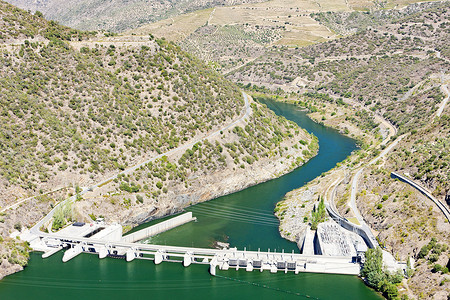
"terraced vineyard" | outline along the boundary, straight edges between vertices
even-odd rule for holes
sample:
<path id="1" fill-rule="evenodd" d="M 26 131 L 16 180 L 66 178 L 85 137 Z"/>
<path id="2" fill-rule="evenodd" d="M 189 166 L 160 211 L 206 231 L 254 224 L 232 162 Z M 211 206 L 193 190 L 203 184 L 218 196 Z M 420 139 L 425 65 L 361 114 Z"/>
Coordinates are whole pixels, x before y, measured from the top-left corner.
<path id="1" fill-rule="evenodd" d="M 185 39 L 180 42 L 180 46 L 188 52 L 193 53 L 202 60 L 212 62 L 218 70 L 226 70 L 241 65 L 266 53 L 268 46 L 272 43 L 281 38 L 280 29 L 276 27 L 256 27 L 249 25 L 230 25 L 220 26 L 210 25 L 201 27 Z"/>
<path id="2" fill-rule="evenodd" d="M 352 98 L 363 104 L 371 110 L 385 116 L 392 122 L 400 126 L 400 132 L 422 119 L 426 119 L 434 113 L 442 96 L 438 88 L 432 88 L 440 85 L 440 74 L 442 70 L 448 70 L 450 66 L 449 46 L 445 41 L 449 39 L 448 25 L 449 11 L 448 1 L 439 6 L 408 17 L 381 27 L 369 29 L 345 38 L 295 50 L 275 49 L 241 68 L 228 73 L 227 77 L 244 85 L 254 85 L 255 89 L 268 88 L 274 91 L 278 88 L 289 91 L 306 93 L 305 97 L 314 93 L 322 93 L 345 98 Z M 414 90 L 414 97 L 403 97 L 418 84 L 422 88 Z M 422 111 L 413 110 L 413 107 Z"/>
<path id="3" fill-rule="evenodd" d="M 31 0 L 9 0 L 8 2 L 23 9 L 34 12 L 37 10 L 43 13 L 46 18 L 60 22 L 64 25 L 83 30 L 105 30 L 113 32 L 120 32 L 151 22 L 163 19 L 183 13 L 216 6 L 246 3 L 250 3 L 261 2 L 261 0 L 209 0 L 203 1 L 193 0 L 179 1 L 175 2 L 169 1 L 150 1 L 140 0 L 122 1 L 86 0 L 71 2 L 60 0 L 30 1 Z"/>

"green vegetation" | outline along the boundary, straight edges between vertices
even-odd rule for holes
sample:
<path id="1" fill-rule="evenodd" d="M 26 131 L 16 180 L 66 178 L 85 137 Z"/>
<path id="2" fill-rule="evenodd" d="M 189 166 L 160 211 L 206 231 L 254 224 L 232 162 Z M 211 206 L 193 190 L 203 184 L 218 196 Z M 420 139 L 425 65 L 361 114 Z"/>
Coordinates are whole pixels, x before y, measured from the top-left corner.
<path id="1" fill-rule="evenodd" d="M 332 12 L 332 11 L 316 13 L 312 13 L 311 17 L 323 24 L 334 31 L 342 35 L 347 35 L 353 32 L 361 32 L 367 29 L 369 26 L 376 27 L 390 23 L 394 21 L 403 19 L 422 11 L 426 11 L 440 5 L 434 2 L 419 5 L 413 5 L 415 9 L 405 9 L 401 10 L 397 9 L 385 9 L 372 13 L 368 11 L 338 12 Z"/>
<path id="2" fill-rule="evenodd" d="M 311 212 L 311 229 L 313 230 L 317 230 L 318 224 L 322 222 L 326 221 L 326 217 L 327 215 L 325 206 L 323 198 L 322 199 L 319 195 L 319 202 L 316 209 Z"/>
<path id="3" fill-rule="evenodd" d="M 269 90 L 273 93 L 281 95 L 283 85 L 290 90 L 295 80 L 300 79 L 304 93 L 297 92 L 300 99 L 298 104 L 313 112 L 321 110 L 322 103 L 334 103 L 344 105 L 343 98 L 350 98 L 367 107 L 369 111 L 358 111 L 353 115 L 349 115 L 345 117 L 363 130 L 372 131 L 378 127 L 371 112 L 382 115 L 398 127 L 401 134 L 416 128 L 425 125 L 437 108 L 437 104 L 443 97 L 436 82 L 430 81 L 430 74 L 440 74 L 441 70 L 449 68 L 450 48 L 444 41 L 449 39 L 449 33 L 446 26 L 450 11 L 448 2 L 432 4 L 430 9 L 416 9 L 419 13 L 410 14 L 396 21 L 389 17 L 389 13 L 351 13 L 351 15 L 373 16 L 375 18 L 386 16 L 389 21 L 380 27 L 365 29 L 344 38 L 297 49 L 275 48 L 248 64 L 227 74 L 228 77 L 253 90 Z M 416 89 L 407 94 L 414 86 Z M 328 16 L 328 12 L 319 14 Z M 245 85 L 248 81 L 254 83 Z"/>
<path id="4" fill-rule="evenodd" d="M 399 284 L 403 278 L 401 272 L 395 274 L 391 274 L 383 269 L 382 254 L 381 248 L 376 248 L 374 249 L 369 249 L 365 254 L 365 261 L 361 273 L 368 285 L 378 291 L 382 292 L 384 296 L 388 299 L 398 299 L 398 292 L 396 284 Z"/>
<path id="5" fill-rule="evenodd" d="M 448 249 L 448 245 L 446 244 L 441 244 L 437 243 L 437 238 L 433 237 L 428 244 L 424 245 L 419 252 L 417 256 L 418 259 L 427 259 L 429 264 L 432 264 L 439 260 L 441 253 L 445 253 Z M 434 264 L 432 270 L 430 270 L 434 273 L 442 272 L 442 274 L 445 274 L 449 272 L 449 270 L 447 266 L 443 266 L 439 264 Z"/>
<path id="6" fill-rule="evenodd" d="M 73 217 L 73 213 L 72 206 L 70 202 L 68 202 L 63 205 L 59 206 L 55 211 L 53 215 L 52 229 L 53 231 L 57 231 L 63 227 L 67 222 L 71 222 Z"/>
<path id="7" fill-rule="evenodd" d="M 222 134 L 219 140 L 212 142 L 205 140 L 197 143 L 187 150 L 177 159 L 164 157 L 146 165 L 128 175 L 120 175 L 117 180 L 120 190 L 133 193 L 145 192 L 148 198 L 157 199 L 162 195 L 169 192 L 169 187 L 183 183 L 187 189 L 191 182 L 189 178 L 196 177 L 205 172 L 215 172 L 229 168 L 244 168 L 248 165 L 252 165 L 265 158 L 279 158 L 284 157 L 286 152 L 294 148 L 297 153 L 304 150 L 303 157 L 298 156 L 288 168 L 295 168 L 317 153 L 318 145 L 317 138 L 308 134 L 292 122 L 277 116 L 266 107 L 259 104 L 252 104 L 252 114 L 249 121 L 244 127 L 238 125 Z M 290 147 L 282 146 L 283 142 L 288 140 L 295 142 Z M 300 134 L 303 138 L 296 144 L 294 139 Z M 151 189 L 151 193 L 146 192 Z"/>
<path id="8" fill-rule="evenodd" d="M 2 245 L 4 248 L 9 250 L 7 254 L 5 252 L 1 258 L 5 258 L 11 264 L 16 264 L 22 266 L 20 267 L 24 267 L 27 265 L 29 257 L 29 253 L 32 249 L 29 246 L 28 242 L 24 242 L 16 239 L 6 238 L 5 239 L 1 238 Z"/>
<path id="9" fill-rule="evenodd" d="M 23 38 L 22 43 L 11 50 L 0 49 L 0 72 L 5 75 L 0 80 L 1 99 L 0 118 L 1 135 L 0 176 L 6 179 L 9 185 L 18 185 L 27 190 L 36 191 L 42 184 L 52 182 L 60 172 L 70 172 L 80 175 L 89 174 L 92 179 L 106 172 L 124 170 L 135 158 L 154 153 L 160 153 L 174 148 L 196 136 L 232 120 L 240 114 L 243 106 L 242 96 L 237 87 L 173 44 L 163 40 L 150 41 L 141 47 L 123 47 L 94 45 L 76 50 L 71 47 L 70 41 L 76 37 L 85 38 L 91 34 L 71 30 L 0 2 L 4 25 L 1 33 L 2 39 Z M 121 185 L 121 189 L 128 192 L 136 192 L 141 189 L 128 183 Z M 48 43 L 27 41 L 26 37 L 39 37 L 49 39 Z M 22 28 L 25 24 L 34 30 L 29 32 Z M 115 65 L 108 65 L 112 58 Z"/>
<path id="10" fill-rule="evenodd" d="M 206 25 L 199 28 L 185 39 L 180 42 L 180 46 L 185 50 L 196 55 L 206 61 L 209 61 L 217 69 L 227 70 L 234 67 L 244 64 L 250 58 L 255 58 L 263 55 L 266 51 L 266 46 L 280 38 L 281 38 L 280 31 L 283 26 L 265 26 L 244 24 L 246 25 L 228 25 L 222 26 L 210 25 Z M 210 49 L 207 52 L 203 49 Z"/>
<path id="11" fill-rule="evenodd" d="M 2 18 L 0 20 L 0 43 L 11 39 L 24 38 L 33 38 L 40 35 L 49 40 L 55 41 L 62 40 L 68 41 L 73 40 L 82 40 L 95 34 L 95 32 L 85 32 L 73 29 L 60 25 L 54 21 L 48 21 L 42 18 L 42 13 L 37 12 L 33 15 L 26 12 L 3 1 L 0 1 L 0 6 Z"/>
<path id="12" fill-rule="evenodd" d="M 391 161 L 394 169 L 407 168 L 409 173 L 416 180 L 420 180 L 423 184 L 431 189 L 435 197 L 445 197 L 446 191 L 450 190 L 450 153 L 448 150 L 450 143 L 450 117 L 444 114 L 440 119 L 421 127 L 417 127 L 416 131 L 405 139 L 402 146 L 393 151 Z M 432 186 L 429 185 L 433 182 Z"/>

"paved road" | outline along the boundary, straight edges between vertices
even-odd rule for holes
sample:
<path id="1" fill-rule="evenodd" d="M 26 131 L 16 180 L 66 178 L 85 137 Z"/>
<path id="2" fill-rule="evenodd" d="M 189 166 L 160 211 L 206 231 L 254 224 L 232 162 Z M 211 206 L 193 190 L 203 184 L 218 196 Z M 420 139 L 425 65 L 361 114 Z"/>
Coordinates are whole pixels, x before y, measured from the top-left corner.
<path id="1" fill-rule="evenodd" d="M 365 167 L 361 167 L 356 173 L 353 178 L 351 188 L 351 192 L 350 207 L 358 221 L 365 227 L 369 228 L 363 219 L 357 207 L 356 202 L 356 196 L 358 189 L 358 182 L 359 178 Z M 388 154 L 407 134 L 398 137 L 398 138 L 381 152 L 380 155 L 375 158 L 366 165 L 369 166 L 373 164 Z M 447 94 L 447 98 L 443 100 L 437 114 L 438 118 L 440 116 L 449 98 L 449 92 L 446 85 L 442 86 L 442 88 Z M 438 206 L 442 210 L 448 219 L 447 211 L 448 214 L 448 210 L 446 211 L 436 202 L 440 201 L 435 201 L 432 198 L 431 193 L 428 197 L 433 200 Z M 418 189 L 420 190 L 420 186 Z M 426 193 L 427 191 L 423 192 Z"/>
<path id="2" fill-rule="evenodd" d="M 361 103 L 352 99 L 348 98 L 344 98 L 344 102 L 354 107 L 356 106 L 374 115 L 375 121 L 381 123 L 389 130 L 389 134 L 384 140 L 381 144 L 383 145 L 389 142 L 391 136 L 393 136 L 397 134 L 397 128 L 391 123 L 385 119 L 380 115 L 371 111 L 371 110 Z"/>
<path id="3" fill-rule="evenodd" d="M 248 99 L 248 95 L 243 92 L 242 94 L 244 99 L 245 104 L 243 113 L 240 117 L 224 127 L 195 140 L 166 152 L 153 157 L 135 165 L 123 171 L 89 187 L 83 189 L 79 194 L 80 196 L 85 194 L 88 192 L 113 180 L 122 174 L 127 174 L 132 172 L 147 164 L 165 156 L 167 156 L 182 150 L 184 150 L 193 146 L 197 143 L 201 141 L 212 137 L 220 134 L 220 132 L 228 129 L 235 126 L 240 122 L 244 120 L 250 116 L 252 112 Z M 68 202 L 76 200 L 76 194 L 62 202 L 56 206 L 42 219 L 29 231 L 34 234 L 39 233 L 41 226 L 49 220 L 53 215 L 56 209 L 61 206 L 66 204 Z"/>
<path id="4" fill-rule="evenodd" d="M 362 217 L 357 208 L 356 203 L 357 183 L 361 174 L 365 167 L 361 167 L 363 168 L 359 169 L 353 178 L 352 182 L 351 191 L 351 197 L 350 206 L 356 217 L 361 224 L 365 224 Z M 404 134 L 398 138 L 385 149 L 384 149 L 380 155 L 367 164 L 369 166 L 373 164 L 381 158 L 382 158 L 388 154 L 407 134 Z M 443 85 L 442 88 L 447 94 L 447 98 L 443 100 L 439 109 L 437 112 L 437 116 L 440 116 L 445 106 L 449 99 L 450 95 L 446 85 Z"/>
<path id="5" fill-rule="evenodd" d="M 334 211 L 337 212 L 337 209 L 334 202 L 334 195 L 336 194 L 336 190 L 337 188 L 341 183 L 344 179 L 345 178 L 339 177 L 334 181 L 334 182 L 330 184 L 324 194 L 324 201 L 329 203 L 329 204 Z M 327 201 L 328 199 L 327 198 L 329 194 L 329 191 L 332 186 L 333 188 L 333 189 L 330 196 L 329 201 Z"/>
<path id="6" fill-rule="evenodd" d="M 365 225 L 366 224 L 363 219 L 357 208 L 356 202 L 357 184 L 360 176 L 365 167 L 363 167 L 358 170 L 353 178 L 352 182 L 351 191 L 351 197 L 350 206 L 355 215 L 355 216 L 361 224 Z M 404 134 L 396 139 L 396 140 L 387 147 L 375 158 L 366 165 L 369 166 L 373 164 L 379 160 L 387 155 L 407 134 Z"/>

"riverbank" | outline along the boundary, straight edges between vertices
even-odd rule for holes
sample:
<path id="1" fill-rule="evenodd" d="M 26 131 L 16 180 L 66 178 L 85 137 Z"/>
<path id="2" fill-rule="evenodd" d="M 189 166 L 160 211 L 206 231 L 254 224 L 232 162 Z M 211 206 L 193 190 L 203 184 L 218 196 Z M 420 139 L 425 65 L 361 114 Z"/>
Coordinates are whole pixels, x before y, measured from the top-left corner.
<path id="1" fill-rule="evenodd" d="M 243 120 L 219 134 L 197 144 L 185 152 L 176 152 L 144 166 L 129 174 L 110 181 L 87 193 L 74 204 L 66 218 L 86 222 L 101 216 L 109 222 L 116 222 L 125 225 L 127 229 L 152 220 L 176 213 L 189 206 L 225 195 L 237 192 L 249 187 L 281 176 L 302 165 L 318 153 L 318 140 L 293 123 L 279 117 L 254 102 L 249 120 Z M 56 204 L 52 197 L 39 197 L 24 203 L 20 206 L 4 214 L 4 223 L 0 224 L 0 228 L 5 238 L 0 251 L 8 262 L 3 262 L 0 271 L 0 278 L 20 270 L 26 265 L 28 255 L 21 242 L 9 236 L 13 231 L 32 226 Z M 262 153 L 252 143 L 266 143 L 266 154 Z M 186 156 L 188 152 L 188 171 L 182 171 L 181 162 Z M 250 131 L 262 121 L 254 118 L 262 118 L 268 128 L 255 128 L 255 133 Z M 69 195 L 60 194 L 57 199 L 63 199 Z M 247 155 L 240 161 L 239 157 L 248 153 L 254 156 Z M 46 224 L 44 228 L 51 228 L 51 224 Z M 253 148 L 254 153 L 246 151 Z M 272 127 L 278 135 L 273 134 Z M 266 138 L 275 140 L 267 142 Z"/>
<path id="2" fill-rule="evenodd" d="M 417 170 L 430 159 L 433 153 L 428 152 L 441 149 L 446 144 L 444 131 L 448 130 L 447 118 L 444 114 L 444 118 L 433 119 L 425 128 L 414 131 L 393 148 L 390 153 L 371 166 L 366 167 L 356 182 L 356 208 L 364 218 L 381 245 L 398 260 L 405 261 L 412 257 L 417 260 L 416 270 L 397 287 L 400 294 L 413 298 L 427 297 L 444 298 L 450 286 L 448 282 L 450 278 L 445 268 L 448 264 L 447 249 L 439 250 L 424 256 L 419 252 L 430 243 L 431 236 L 437 241 L 438 249 L 441 242 L 450 240 L 449 225 L 437 206 L 416 190 L 389 177 L 392 171 L 401 172 L 409 176 L 419 176 Z M 340 105 L 317 102 L 311 107 L 313 112 L 309 114 L 315 121 L 337 129 L 359 139 L 362 148 L 332 169 L 301 188 L 286 194 L 284 201 L 278 204 L 285 212 L 276 214 L 280 217 L 280 234 L 289 240 L 298 241 L 308 224 L 297 221 L 311 217 L 312 209 L 319 196 L 324 197 L 345 217 L 352 222 L 358 223 L 354 210 L 349 205 L 354 174 L 389 144 L 396 131 L 388 122 L 380 122 L 384 127 L 379 134 L 374 134 L 367 130 L 351 130 L 352 125 L 363 122 L 352 118 L 364 116 L 357 109 L 350 113 Z M 439 167 L 435 167 L 436 175 L 422 182 L 444 201 L 445 189 L 439 187 Z M 407 164 L 408 157 L 415 151 L 419 151 L 414 157 L 422 163 Z M 436 165 L 446 167 L 445 154 L 442 161 L 438 161 Z M 286 100 L 303 108 L 297 99 Z M 431 140 L 426 148 L 422 145 L 426 139 Z"/>
<path id="3" fill-rule="evenodd" d="M 120 260 L 108 259 L 100 260 L 94 255 L 84 254 L 62 265 L 59 253 L 46 261 L 33 254 L 30 267 L 21 272 L 8 277 L 0 282 L 0 292 L 7 300 L 18 295 L 14 288 L 17 284 L 28 283 L 19 293 L 32 293 L 38 299 L 57 295 L 61 291 L 54 286 L 64 287 L 67 291 L 66 295 L 68 299 L 76 299 L 76 293 L 83 287 L 92 287 L 86 297 L 90 298 L 110 296 L 97 282 L 112 288 L 111 297 L 116 298 L 124 297 L 147 298 L 150 291 L 155 298 L 179 297 L 182 289 L 182 296 L 187 299 L 214 297 L 216 299 L 228 299 L 232 297 L 255 299 L 272 299 L 276 298 L 297 299 L 299 295 L 306 295 L 312 298 L 340 300 L 347 299 L 381 299 L 378 295 L 366 287 L 357 277 L 316 274 L 291 274 L 263 272 L 250 272 L 230 270 L 217 272 L 219 276 L 211 278 L 206 267 L 195 265 L 185 268 L 180 264 L 164 263 L 155 266 L 152 262 L 137 261 L 128 263 Z M 147 242 L 162 245 L 179 245 L 199 247 L 213 247 L 215 241 L 223 241 L 239 249 L 270 251 L 289 253 L 293 251 L 298 252 L 297 245 L 282 238 L 278 231 L 278 222 L 272 210 L 287 192 L 295 189 L 312 180 L 333 167 L 338 162 L 344 160 L 355 148 L 355 141 L 341 135 L 336 131 L 315 123 L 303 113 L 290 106 L 285 107 L 273 107 L 274 110 L 294 121 L 318 137 L 320 145 L 319 153 L 302 166 L 283 176 L 229 195 L 189 207 L 197 221 L 189 223 L 155 237 Z M 45 283 L 38 288 L 34 287 L 32 283 L 38 280 L 46 282 L 44 278 L 54 278 L 54 270 L 58 270 L 58 277 L 63 279 Z M 81 279 L 79 270 L 85 270 Z M 168 288 L 173 283 L 174 288 Z M 225 281 L 218 281 L 221 277 Z"/>
<path id="4" fill-rule="evenodd" d="M 166 156 L 133 172 L 97 188 L 83 196 L 83 200 L 76 202 L 74 207 L 76 218 L 80 220 L 88 220 L 93 216 L 102 216 L 111 222 L 116 222 L 133 227 L 151 220 L 176 213 L 189 206 L 243 190 L 249 187 L 284 175 L 305 163 L 318 153 L 318 140 L 294 123 L 279 117 L 257 103 L 252 103 L 253 114 L 250 119 L 243 122 L 193 146 L 185 152 L 178 152 Z M 273 126 L 278 133 L 265 133 L 260 126 Z M 123 186 L 136 187 L 136 191 L 126 190 Z M 265 149 L 258 149 L 258 144 L 264 145 Z"/>

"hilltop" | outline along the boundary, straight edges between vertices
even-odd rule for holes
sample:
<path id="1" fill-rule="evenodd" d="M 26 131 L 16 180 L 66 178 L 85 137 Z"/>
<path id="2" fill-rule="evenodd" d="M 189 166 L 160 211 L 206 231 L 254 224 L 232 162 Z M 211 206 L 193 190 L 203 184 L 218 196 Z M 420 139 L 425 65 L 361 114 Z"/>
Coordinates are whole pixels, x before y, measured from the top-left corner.
<path id="1" fill-rule="evenodd" d="M 37 1 L 31 0 L 11 0 L 6 1 L 25 10 L 29 10 L 33 12 L 38 11 L 42 12 L 47 19 L 57 21 L 64 25 L 83 30 L 105 30 L 113 32 L 121 32 L 141 25 L 188 12 L 217 6 L 232 5 L 247 3 L 261 2 L 263 0 L 211 0 L 201 1 L 197 0 L 171 1 L 166 0 L 160 1 L 137 0 L 125 1 L 86 0 L 78 1 L 50 0 Z"/>
<path id="2" fill-rule="evenodd" d="M 16 269 L 15 265 L 26 265 L 26 248 L 14 239 L 8 238 L 12 232 L 32 225 L 58 202 L 83 187 L 88 187 L 159 155 L 167 153 L 159 159 L 145 164 L 133 172 L 124 173 L 114 180 L 108 181 L 79 201 L 64 214 L 63 218 L 49 225 L 48 230 L 55 230 L 71 220 L 89 220 L 103 214 L 108 220 L 133 225 L 172 213 L 194 203 L 211 199 L 281 175 L 302 164 L 317 152 L 317 140 L 295 124 L 277 116 L 265 107 L 249 99 L 248 107 L 239 88 L 197 59 L 184 52 L 176 45 L 164 39 L 156 39 L 151 36 L 135 38 L 116 36 L 110 38 L 98 33 L 77 31 L 43 19 L 41 15 L 32 15 L 1 1 L 0 74 L 0 129 L 0 205 L 2 209 L 0 220 L 0 233 L 5 238 L 0 248 L 3 254 L 2 275 Z M 38 196 L 13 206 L 17 201 L 31 196 Z"/>

